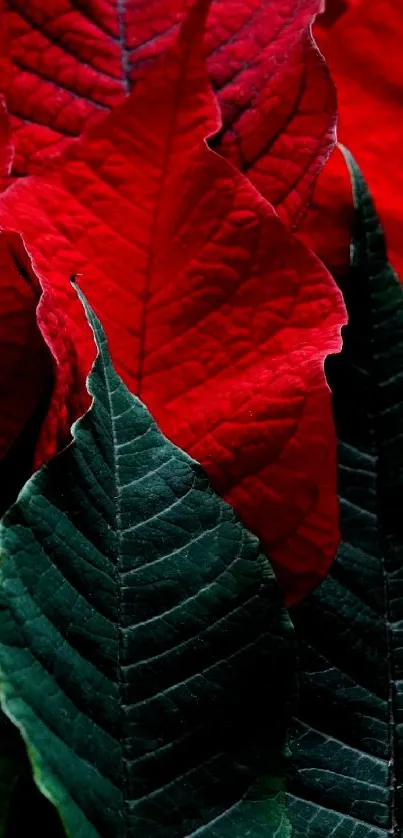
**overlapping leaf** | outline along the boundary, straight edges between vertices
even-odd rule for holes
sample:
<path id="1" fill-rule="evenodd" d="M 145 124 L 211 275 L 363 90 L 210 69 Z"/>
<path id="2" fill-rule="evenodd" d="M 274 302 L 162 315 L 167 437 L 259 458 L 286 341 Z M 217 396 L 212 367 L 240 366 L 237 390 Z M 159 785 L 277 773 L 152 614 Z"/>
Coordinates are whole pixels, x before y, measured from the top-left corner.
<path id="1" fill-rule="evenodd" d="M 0 660 L 3 706 L 27 739 L 39 786 L 60 810 L 68 835 L 77 838 L 174 838 L 219 837 L 289 838 L 282 791 L 282 756 L 293 684 L 293 632 L 275 577 L 257 539 L 244 529 L 231 508 L 214 494 L 201 467 L 164 438 L 142 403 L 127 390 L 112 368 L 101 325 L 88 311 L 100 352 L 88 382 L 93 401 L 90 411 L 74 426 L 74 442 L 28 482 L 15 506 L 5 516 L 1 530 L 2 561 L 0 639 Z"/>
<path id="2" fill-rule="evenodd" d="M 403 253 L 401 232 L 403 224 L 402 200 L 403 176 L 400 162 L 403 137 L 403 66 L 401 58 L 401 47 L 403 32 L 403 5 L 397 0 L 334 0 L 328 0 L 326 17 L 320 19 L 315 29 L 315 36 L 326 59 L 337 88 L 340 115 L 338 133 L 341 142 L 348 146 L 356 157 L 375 199 L 381 222 L 387 236 L 390 262 L 401 278 L 403 275 Z M 313 217 L 310 226 L 310 241 L 328 264 L 332 264 L 332 255 L 338 242 L 344 246 L 338 255 L 346 255 L 344 266 L 348 264 L 349 229 L 346 225 L 343 205 L 346 188 L 345 175 L 338 169 L 338 180 L 332 183 L 332 172 L 324 170 L 318 190 L 318 200 L 321 205 L 321 218 L 332 216 L 337 225 L 327 228 L 324 237 L 322 225 Z M 339 215 L 335 216 L 335 207 L 339 207 Z"/>
<path id="3" fill-rule="evenodd" d="M 205 146 L 205 138 L 217 125 L 216 105 L 209 88 L 201 53 L 203 3 L 194 9 L 179 40 L 162 65 L 152 70 L 126 101 L 74 143 L 43 174 L 22 179 L 1 196 L 0 221 L 4 227 L 16 226 L 23 234 L 47 293 L 51 290 L 65 319 L 65 330 L 79 350 L 86 373 L 93 355 L 92 341 L 69 282 L 69 275 L 81 272 L 83 285 L 104 320 L 118 371 L 131 388 L 144 399 L 168 436 L 204 463 L 215 488 L 231 502 L 249 527 L 259 534 L 279 569 L 292 597 L 301 595 L 319 579 L 332 559 L 338 538 L 335 451 L 330 401 L 323 373 L 323 358 L 339 346 L 339 330 L 344 314 L 339 294 L 323 267 L 296 241 L 245 178 Z M 46 294 L 39 313 L 43 330 L 49 330 Z M 52 345 L 60 370 L 69 373 L 56 343 Z M 53 329 L 47 343 L 59 338 L 60 329 Z M 53 434 L 46 454 L 55 451 Z"/>
<path id="4" fill-rule="evenodd" d="M 333 88 L 322 58 L 313 46 L 309 32 L 310 24 L 321 6 L 320 0 L 281 0 L 249 0 L 241 5 L 232 0 L 214 0 L 207 30 L 209 70 L 223 112 L 224 128 L 218 144 L 219 150 L 245 170 L 267 198 L 288 217 L 295 218 L 306 201 L 315 178 L 323 163 L 334 139 L 335 101 Z M 127 93 L 146 65 L 163 53 L 176 36 L 178 24 L 189 4 L 188 0 L 128 0 L 124 3 L 82 0 L 5 0 L 6 18 L 10 36 L 11 69 L 1 82 L 6 95 L 16 142 L 14 170 L 18 176 L 34 169 L 36 152 L 56 148 L 67 139 L 79 135 L 92 117 L 113 106 Z"/>
<path id="5" fill-rule="evenodd" d="M 403 709 L 403 530 L 402 519 L 403 479 L 403 293 L 398 279 L 388 265 L 383 235 L 365 185 L 351 158 L 357 225 L 354 242 L 353 272 L 343 286 L 349 317 L 342 354 L 329 363 L 328 372 L 333 395 L 339 445 L 342 541 L 339 553 L 328 577 L 314 593 L 294 611 L 293 618 L 301 643 L 301 703 L 293 747 L 294 775 L 291 782 L 290 815 L 294 823 L 295 838 L 383 838 L 400 836 L 403 826 L 402 790 L 403 750 L 402 729 Z"/>
<path id="6" fill-rule="evenodd" d="M 350 245 L 354 221 L 354 208 L 351 191 L 351 185 L 342 152 L 336 147 L 317 181 L 309 209 L 298 230 L 298 234 L 301 239 L 321 260 L 335 278 L 342 279 L 347 275 L 350 258 Z"/>

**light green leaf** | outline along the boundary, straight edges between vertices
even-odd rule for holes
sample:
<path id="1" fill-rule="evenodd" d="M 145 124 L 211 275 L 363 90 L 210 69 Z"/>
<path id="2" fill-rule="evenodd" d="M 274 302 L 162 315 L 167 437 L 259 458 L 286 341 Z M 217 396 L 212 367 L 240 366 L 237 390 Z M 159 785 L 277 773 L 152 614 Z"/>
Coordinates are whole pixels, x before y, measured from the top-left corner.
<path id="1" fill-rule="evenodd" d="M 255 538 L 238 521 L 232 509 L 213 492 L 200 466 L 165 439 L 141 402 L 130 394 L 112 367 L 101 326 L 87 306 L 99 353 L 87 384 L 94 401 L 90 410 L 73 428 L 74 443 L 26 484 L 15 506 L 6 515 L 1 528 L 3 612 L 0 623 L 0 655 L 3 709 L 19 727 L 27 743 L 39 786 L 60 811 L 68 835 L 79 838 L 285 838 L 290 834 L 284 807 L 282 758 L 293 679 L 293 634 L 274 575 Z"/>
<path id="2" fill-rule="evenodd" d="M 339 477 L 342 541 L 336 561 L 326 581 L 292 614 L 301 646 L 301 695 L 299 719 L 295 724 L 293 751 L 294 771 L 290 783 L 290 815 L 294 825 L 294 838 L 398 838 L 402 833 L 403 613 L 403 289 L 387 261 L 384 238 L 368 190 L 352 157 L 344 151 L 351 172 L 356 213 L 356 226 L 352 251 L 352 272 L 342 286 L 349 317 L 342 354 L 329 360 L 328 370 L 339 442 Z"/>

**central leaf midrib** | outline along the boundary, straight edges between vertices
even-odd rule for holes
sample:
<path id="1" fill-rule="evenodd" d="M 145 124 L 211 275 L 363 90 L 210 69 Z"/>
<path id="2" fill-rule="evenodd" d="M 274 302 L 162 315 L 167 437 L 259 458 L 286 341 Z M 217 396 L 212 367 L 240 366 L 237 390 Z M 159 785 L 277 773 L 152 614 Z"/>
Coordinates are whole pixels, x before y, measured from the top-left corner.
<path id="1" fill-rule="evenodd" d="M 118 26 L 121 57 L 122 79 L 126 96 L 130 93 L 131 88 L 130 77 L 130 64 L 129 53 L 127 47 L 127 37 L 126 26 L 124 17 L 125 11 L 126 0 L 116 0 L 116 6 Z"/>
<path id="2" fill-rule="evenodd" d="M 166 145 L 155 197 L 155 202 L 151 219 L 151 232 L 149 246 L 149 251 L 145 273 L 140 327 L 137 381 L 137 396 L 141 398 L 142 387 L 144 374 L 145 349 L 148 320 L 148 310 L 150 300 L 155 258 L 155 249 L 161 206 L 161 198 L 168 169 L 174 138 L 174 128 L 177 120 L 178 106 L 180 98 L 187 80 L 185 69 L 191 47 L 190 41 L 186 50 L 183 48 L 178 62 L 176 83 L 171 114 L 168 127 L 168 137 Z"/>
<path id="3" fill-rule="evenodd" d="M 122 616 L 122 605 L 121 564 L 122 558 L 121 553 L 122 529 L 122 512 L 121 487 L 119 477 L 119 449 L 113 404 L 113 396 L 108 375 L 108 365 L 105 356 L 105 346 L 101 349 L 105 384 L 110 413 L 113 456 L 113 473 L 115 492 L 116 548 L 115 579 L 117 603 L 117 610 L 116 621 L 118 641 L 117 646 L 117 662 L 116 671 L 119 699 L 119 711 L 120 721 L 119 728 L 120 734 L 119 739 L 121 759 L 123 786 L 122 790 L 123 806 L 123 833 L 122 838 L 126 838 L 128 834 L 128 814 L 127 810 L 128 802 L 125 788 L 130 788 L 128 763 L 124 755 L 125 743 L 125 735 L 122 667 L 121 663 L 123 639 Z"/>

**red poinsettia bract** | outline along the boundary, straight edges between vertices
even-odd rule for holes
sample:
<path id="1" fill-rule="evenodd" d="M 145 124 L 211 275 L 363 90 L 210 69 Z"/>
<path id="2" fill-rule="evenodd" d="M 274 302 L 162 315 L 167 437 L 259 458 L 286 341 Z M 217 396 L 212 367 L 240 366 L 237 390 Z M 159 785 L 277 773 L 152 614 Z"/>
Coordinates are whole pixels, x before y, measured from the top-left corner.
<path id="1" fill-rule="evenodd" d="M 295 221 L 306 204 L 314 182 L 333 144 L 336 109 L 335 93 L 325 63 L 311 41 L 310 26 L 323 0 L 252 0 L 213 0 L 205 33 L 209 72 L 222 111 L 223 128 L 214 145 L 249 176 L 262 193 L 284 217 Z M 179 23 L 191 3 L 186 0 L 129 0 L 123 4 L 115 0 L 100 0 L 96 3 L 77 3 L 70 0 L 3 0 L 9 36 L 10 69 L 0 80 L 1 91 L 5 92 L 11 116 L 15 142 L 14 174 L 19 176 L 40 169 L 42 158 L 81 133 L 88 122 L 120 102 L 157 57 L 163 54 L 176 37 Z"/>
<path id="2" fill-rule="evenodd" d="M 128 384 L 149 406 L 164 432 L 203 463 L 215 488 L 228 499 L 268 550 L 292 601 L 305 593 L 325 572 L 334 555 L 338 537 L 335 444 L 330 399 L 323 372 L 324 357 L 339 349 L 343 305 L 331 278 L 313 255 L 300 244 L 245 177 L 207 146 L 206 138 L 219 128 L 217 105 L 210 89 L 201 44 L 203 5 L 199 3 L 191 12 L 174 47 L 140 80 L 129 97 L 41 168 L 41 173 L 18 180 L 0 199 L 1 226 L 20 230 L 45 290 L 40 310 L 40 325 L 58 363 L 59 376 L 65 381 L 70 362 L 60 343 L 63 331 L 52 323 L 51 293 L 65 320 L 65 331 L 77 348 L 83 375 L 95 355 L 92 340 L 69 280 L 71 274 L 82 274 L 81 285 L 105 325 L 114 362 Z M 55 451 L 55 435 L 44 435 L 49 444 L 40 452 L 43 458 Z"/>

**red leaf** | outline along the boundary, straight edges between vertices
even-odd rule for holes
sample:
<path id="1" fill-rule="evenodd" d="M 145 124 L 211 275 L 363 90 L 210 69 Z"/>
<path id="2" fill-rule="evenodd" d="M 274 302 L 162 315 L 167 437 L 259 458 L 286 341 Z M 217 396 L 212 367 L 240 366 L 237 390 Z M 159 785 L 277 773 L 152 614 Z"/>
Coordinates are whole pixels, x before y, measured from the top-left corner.
<path id="1" fill-rule="evenodd" d="M 319 178 L 315 188 L 313 198 L 307 214 L 299 228 L 298 235 L 309 248 L 313 250 L 330 271 L 333 276 L 340 279 L 345 276 L 350 260 L 350 243 L 354 220 L 354 210 L 352 198 L 350 177 L 343 154 L 336 147 Z"/>
<path id="2" fill-rule="evenodd" d="M 221 152 L 244 170 L 265 196 L 284 216 L 296 221 L 309 196 L 313 184 L 334 140 L 335 101 L 333 88 L 322 59 L 314 48 L 309 33 L 310 24 L 321 5 L 321 0 L 229 0 L 214 0 L 206 33 L 210 73 L 223 113 L 223 131 L 216 143 Z M 16 140 L 15 174 L 20 175 L 34 170 L 35 152 L 46 149 L 51 151 L 67 138 L 78 136 L 91 118 L 117 103 L 152 60 L 165 51 L 177 33 L 177 26 L 189 0 L 88 0 L 7 0 L 6 5 L 13 73 L 5 88 Z"/>
<path id="3" fill-rule="evenodd" d="M 2 459 L 18 436 L 39 402 L 49 380 L 49 370 L 50 358 L 36 322 L 36 312 L 39 296 L 39 285 L 33 273 L 19 237 L 12 234 L 7 235 L 3 233 L 0 237 L 0 274 L 1 296 L 0 345 L 0 459 Z"/>
<path id="4" fill-rule="evenodd" d="M 338 92 L 340 113 L 339 138 L 352 152 L 357 160 L 376 202 L 378 212 L 387 237 L 390 262 L 403 278 L 403 246 L 402 239 L 403 217 L 403 174 L 401 162 L 403 139 L 403 64 L 401 55 L 403 34 L 403 4 L 397 0 L 345 0 L 344 5 L 334 0 L 328 0 L 327 14 L 316 28 L 316 36 L 330 67 Z M 318 186 L 318 199 L 321 203 L 322 218 L 332 216 L 337 222 L 327 243 L 322 236 L 322 225 L 311 224 L 310 241 L 331 265 L 337 247 L 348 265 L 348 247 L 350 230 L 343 215 L 343 207 L 349 194 L 348 176 L 345 170 L 339 170 L 337 183 L 334 165 L 329 172 L 325 170 Z"/>
<path id="5" fill-rule="evenodd" d="M 219 151 L 244 172 L 284 220 L 290 220 L 295 227 L 300 220 L 318 175 L 335 141 L 336 96 L 326 65 L 311 38 L 309 26 L 320 5 L 318 1 L 295 4 L 295 0 L 283 1 L 262 8 L 254 25 L 254 37 L 245 41 L 244 48 L 250 63 L 228 87 L 219 85 L 219 99 L 224 118 L 224 130 L 217 145 Z M 222 55 L 222 65 L 231 67 L 230 56 Z M 220 0 L 220 6 L 228 8 L 228 0 Z M 242 86 L 248 93 L 242 96 Z"/>
<path id="6" fill-rule="evenodd" d="M 217 108 L 208 86 L 200 51 L 200 8 L 194 9 L 174 50 L 137 85 L 131 96 L 72 145 L 43 174 L 20 179 L 0 199 L 0 216 L 3 226 L 18 226 L 32 254 L 46 291 L 51 288 L 66 319 L 66 329 L 76 342 L 85 373 L 94 355 L 93 342 L 68 279 L 71 273 L 82 273 L 81 286 L 105 325 L 115 365 L 127 383 L 148 405 L 165 433 L 203 463 L 216 489 L 228 498 L 252 530 L 259 534 L 277 566 L 292 601 L 305 593 L 326 571 L 337 545 L 336 449 L 329 394 L 322 369 L 325 356 L 339 347 L 339 334 L 344 312 L 339 294 L 323 266 L 293 236 L 245 178 L 206 146 L 205 138 L 217 125 Z M 43 329 L 48 329 L 47 308 L 43 302 L 40 314 Z M 59 346 L 46 334 L 62 367 Z"/>

